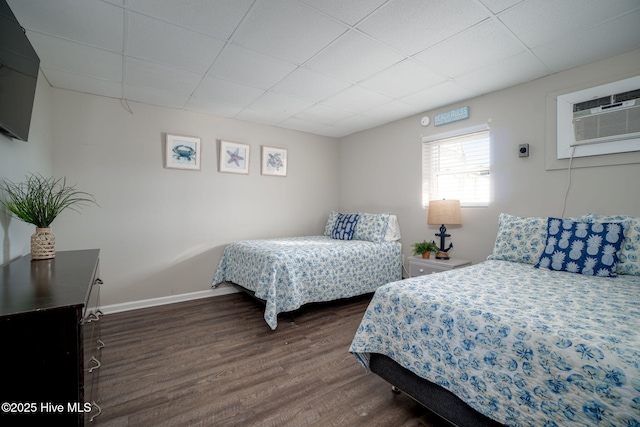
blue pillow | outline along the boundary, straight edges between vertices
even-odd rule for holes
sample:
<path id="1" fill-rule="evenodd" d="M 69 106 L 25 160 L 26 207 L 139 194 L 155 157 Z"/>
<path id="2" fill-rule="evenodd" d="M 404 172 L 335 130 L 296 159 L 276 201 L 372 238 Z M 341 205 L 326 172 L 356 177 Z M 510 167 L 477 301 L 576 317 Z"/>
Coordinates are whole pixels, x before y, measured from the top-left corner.
<path id="1" fill-rule="evenodd" d="M 338 214 L 335 225 L 330 236 L 335 239 L 346 240 L 351 240 L 353 236 L 359 216 L 359 214 Z"/>
<path id="2" fill-rule="evenodd" d="M 623 242 L 625 229 L 621 223 L 612 223 L 598 222 L 594 223 L 574 221 L 566 219 L 548 218 L 547 235 L 545 248 L 535 268 L 547 268 L 551 270 L 572 272 L 592 276 L 614 277 L 620 249 Z"/>

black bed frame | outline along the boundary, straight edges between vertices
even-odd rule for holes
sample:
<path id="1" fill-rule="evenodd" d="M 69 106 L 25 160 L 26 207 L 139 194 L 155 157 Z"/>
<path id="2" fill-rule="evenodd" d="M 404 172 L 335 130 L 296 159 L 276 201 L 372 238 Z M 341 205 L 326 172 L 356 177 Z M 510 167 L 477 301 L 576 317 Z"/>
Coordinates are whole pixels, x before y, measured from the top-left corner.
<path id="1" fill-rule="evenodd" d="M 237 289 L 247 295 L 252 299 L 261 305 L 266 307 L 266 301 L 256 296 L 255 292 L 233 282 L 225 282 L 233 285 Z M 294 322 L 295 314 L 297 314 L 300 309 L 294 311 L 279 313 L 288 317 L 290 322 Z"/>
<path id="2" fill-rule="evenodd" d="M 499 427 L 501 424 L 474 410 L 451 392 L 435 384 L 416 375 L 398 364 L 390 358 L 381 354 L 371 353 L 370 358 L 370 370 L 413 399 L 452 425 L 462 427 Z"/>

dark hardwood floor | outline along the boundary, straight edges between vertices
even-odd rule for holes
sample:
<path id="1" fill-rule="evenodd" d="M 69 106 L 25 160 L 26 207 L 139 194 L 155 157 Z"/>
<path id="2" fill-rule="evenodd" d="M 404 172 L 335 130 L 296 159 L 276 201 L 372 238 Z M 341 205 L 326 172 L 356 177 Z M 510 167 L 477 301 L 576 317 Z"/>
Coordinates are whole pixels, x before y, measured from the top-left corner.
<path id="1" fill-rule="evenodd" d="M 262 319 L 263 307 L 242 293 L 108 315 L 101 318 L 102 336 L 106 346 L 102 349 L 98 401 L 103 413 L 90 424 L 97 426 L 391 426 L 440 426 L 444 424 L 407 396 L 392 393 L 389 384 L 375 375 L 366 372 L 348 349 L 371 296 L 331 303 L 309 305 L 298 312 L 293 322 L 286 316 L 280 316 L 278 328 L 273 332 Z"/>

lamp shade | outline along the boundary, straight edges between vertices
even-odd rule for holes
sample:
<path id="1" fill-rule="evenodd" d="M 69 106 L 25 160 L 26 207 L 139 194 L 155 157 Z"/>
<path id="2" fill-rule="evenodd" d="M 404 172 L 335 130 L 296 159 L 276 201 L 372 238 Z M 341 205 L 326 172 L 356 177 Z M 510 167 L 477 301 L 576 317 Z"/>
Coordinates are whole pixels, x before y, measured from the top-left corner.
<path id="1" fill-rule="evenodd" d="M 428 207 L 428 224 L 433 225 L 439 225 L 443 224 L 454 225 L 458 225 L 462 224 L 461 216 L 460 201 L 458 200 L 430 200 Z"/>

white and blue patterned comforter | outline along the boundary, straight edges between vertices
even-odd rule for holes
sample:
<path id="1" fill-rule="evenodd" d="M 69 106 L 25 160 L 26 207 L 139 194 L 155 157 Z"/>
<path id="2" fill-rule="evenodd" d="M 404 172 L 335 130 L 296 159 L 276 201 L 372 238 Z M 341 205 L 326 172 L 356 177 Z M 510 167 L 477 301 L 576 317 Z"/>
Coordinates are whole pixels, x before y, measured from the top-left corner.
<path id="1" fill-rule="evenodd" d="M 273 330 L 277 327 L 277 313 L 292 311 L 310 302 L 325 302 L 374 292 L 380 285 L 401 279 L 401 245 L 397 241 L 378 243 L 359 240 L 339 240 L 324 236 L 299 237 L 235 242 L 226 247 L 213 279 L 214 286 L 225 281 L 229 281 L 255 292 L 255 296 L 266 301 L 264 319 Z"/>
<path id="2" fill-rule="evenodd" d="M 500 261 L 488 261 L 470 267 L 392 283 L 377 289 L 349 349 L 368 370 L 368 353 L 379 353 L 388 356 L 414 373 L 451 391 L 476 410 L 506 425 L 521 426 L 640 426 L 640 277 L 624 275 L 613 278 L 588 277 L 578 274 L 537 269 L 528 264 Z"/>

